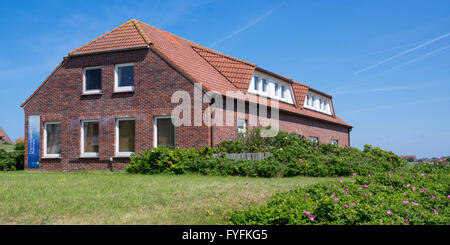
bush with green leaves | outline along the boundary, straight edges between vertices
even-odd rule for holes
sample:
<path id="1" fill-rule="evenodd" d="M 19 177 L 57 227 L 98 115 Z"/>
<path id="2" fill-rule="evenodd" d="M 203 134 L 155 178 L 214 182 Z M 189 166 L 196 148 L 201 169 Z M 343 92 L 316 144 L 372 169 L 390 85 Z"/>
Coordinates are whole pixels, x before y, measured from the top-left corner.
<path id="1" fill-rule="evenodd" d="M 8 171 L 23 170 L 24 168 L 24 151 L 22 150 L 17 150 L 10 152 L 8 152 L 2 149 L 0 149 L 0 171 Z"/>
<path id="2" fill-rule="evenodd" d="M 261 128 L 255 128 L 245 137 L 220 143 L 217 148 L 203 147 L 199 150 L 191 149 L 155 148 L 131 157 L 131 161 L 126 170 L 132 173 L 154 174 L 159 173 L 168 173 L 181 174 L 187 172 L 201 173 L 207 175 L 232 175 L 262 177 L 287 177 L 300 175 L 317 177 L 318 176 L 349 176 L 355 173 L 360 174 L 365 174 L 376 171 L 397 171 L 407 166 L 406 162 L 392 152 L 385 151 L 379 148 L 366 145 L 364 151 L 349 147 L 339 147 L 335 145 L 309 142 L 305 137 L 299 137 L 295 134 L 280 131 L 275 137 L 261 137 Z M 246 153 L 271 152 L 273 156 L 260 160 L 237 160 L 227 159 L 222 156 L 227 153 Z M 211 156 L 215 153 L 221 153 L 222 157 L 215 158 Z"/>
<path id="3" fill-rule="evenodd" d="M 437 224 L 450 225 L 450 179 L 448 162 L 436 162 L 432 164 L 421 164 L 397 173 L 383 172 L 377 172 L 362 176 L 355 176 L 355 182 L 322 183 L 288 192 L 275 195 L 267 204 L 263 206 L 235 212 L 231 215 L 230 222 L 236 225 L 311 225 L 315 224 L 338 225 L 369 225 L 373 224 L 392 225 L 405 225 L 409 224 L 420 225 Z"/>

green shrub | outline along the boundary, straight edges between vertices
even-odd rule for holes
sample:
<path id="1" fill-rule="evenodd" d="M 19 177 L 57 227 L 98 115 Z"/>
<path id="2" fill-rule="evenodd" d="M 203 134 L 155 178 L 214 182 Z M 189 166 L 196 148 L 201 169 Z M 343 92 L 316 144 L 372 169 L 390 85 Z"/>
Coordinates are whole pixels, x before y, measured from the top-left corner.
<path id="1" fill-rule="evenodd" d="M 207 175 L 229 175 L 271 177 L 277 176 L 285 177 L 301 175 L 314 177 L 323 176 L 348 176 L 354 174 L 365 174 L 378 171 L 399 171 L 406 167 L 406 162 L 392 152 L 385 151 L 377 147 L 366 145 L 364 151 L 349 147 L 340 147 L 330 144 L 312 143 L 304 137 L 299 137 L 295 134 L 280 131 L 275 137 L 261 137 L 261 128 L 256 128 L 248 133 L 246 137 L 220 143 L 217 148 L 203 147 L 198 150 L 193 149 L 187 150 L 179 148 L 175 149 L 167 148 L 156 148 L 131 157 L 131 161 L 126 170 L 131 173 L 153 174 L 158 173 L 168 173 L 181 174 L 187 172 L 199 173 Z M 244 153 L 270 152 L 274 155 L 263 160 L 232 160 L 221 157 L 213 159 L 212 154 L 217 153 Z"/>
<path id="2" fill-rule="evenodd" d="M 275 195 L 265 206 L 235 212 L 231 215 L 230 222 L 236 225 L 307 225 L 316 224 L 339 225 L 351 225 L 382 224 L 389 225 L 420 224 L 424 225 L 435 224 L 441 224 L 446 225 L 450 224 L 450 211 L 449 184 L 450 179 L 448 163 L 442 162 L 438 165 L 422 164 L 398 173 L 378 172 L 363 176 L 356 176 L 355 183 L 323 183 Z"/>
<path id="3" fill-rule="evenodd" d="M 8 171 L 23 170 L 24 168 L 24 151 L 22 150 L 17 150 L 10 152 L 8 152 L 2 149 L 0 149 L 0 171 Z"/>

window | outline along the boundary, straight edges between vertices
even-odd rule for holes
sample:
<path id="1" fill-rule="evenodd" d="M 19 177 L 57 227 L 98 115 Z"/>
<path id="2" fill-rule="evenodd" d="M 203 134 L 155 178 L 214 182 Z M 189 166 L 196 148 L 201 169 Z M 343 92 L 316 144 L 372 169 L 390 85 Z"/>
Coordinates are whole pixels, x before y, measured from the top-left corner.
<path id="1" fill-rule="evenodd" d="M 318 137 L 309 137 L 309 139 L 308 137 L 309 141 L 316 143 L 318 142 Z"/>
<path id="2" fill-rule="evenodd" d="M 158 117 L 155 117 L 154 128 L 154 145 L 155 147 L 162 146 L 168 146 L 175 147 L 175 128 L 172 122 L 172 120 L 170 116 L 162 116 Z"/>
<path id="3" fill-rule="evenodd" d="M 259 77 L 255 76 L 254 77 L 254 90 L 257 91 L 259 90 Z"/>
<path id="4" fill-rule="evenodd" d="M 44 123 L 44 157 L 61 157 L 61 123 L 59 122 L 46 122 L 48 123 Z"/>
<path id="5" fill-rule="evenodd" d="M 330 98 L 329 98 L 311 93 L 307 93 L 305 101 L 304 106 L 309 109 L 324 113 L 330 115 L 332 115 L 331 103 Z"/>
<path id="6" fill-rule="evenodd" d="M 115 90 L 116 92 L 127 91 L 133 91 L 134 89 L 134 64 L 121 64 L 115 66 Z"/>
<path id="7" fill-rule="evenodd" d="M 238 119 L 237 123 L 238 129 L 238 137 L 243 137 L 245 136 L 247 131 L 246 124 L 246 120 L 244 119 Z"/>
<path id="8" fill-rule="evenodd" d="M 338 140 L 334 139 L 331 139 L 330 142 L 330 144 L 337 145 L 338 145 Z"/>
<path id="9" fill-rule="evenodd" d="M 285 88 L 282 84 L 281 87 L 281 98 L 285 98 Z"/>
<path id="10" fill-rule="evenodd" d="M 132 152 L 133 154 L 135 151 L 135 120 L 130 118 L 125 118 L 121 119 L 117 119 L 116 122 L 116 155 L 119 156 L 130 156 Z"/>
<path id="11" fill-rule="evenodd" d="M 262 91 L 265 92 L 266 92 L 266 79 L 262 79 Z"/>
<path id="12" fill-rule="evenodd" d="M 277 84 L 275 84 L 275 96 L 278 96 L 279 94 L 278 89 L 279 91 L 279 85 Z"/>
<path id="13" fill-rule="evenodd" d="M 82 138 L 81 142 L 82 154 L 83 157 L 98 157 L 99 147 L 99 122 L 96 120 L 84 120 L 86 121 L 82 121 L 82 125 L 81 130 Z"/>
<path id="14" fill-rule="evenodd" d="M 101 87 L 101 67 L 91 67 L 87 68 L 84 68 L 84 76 L 83 81 L 84 79 L 83 89 L 83 93 L 85 94 L 100 93 L 102 88 Z"/>

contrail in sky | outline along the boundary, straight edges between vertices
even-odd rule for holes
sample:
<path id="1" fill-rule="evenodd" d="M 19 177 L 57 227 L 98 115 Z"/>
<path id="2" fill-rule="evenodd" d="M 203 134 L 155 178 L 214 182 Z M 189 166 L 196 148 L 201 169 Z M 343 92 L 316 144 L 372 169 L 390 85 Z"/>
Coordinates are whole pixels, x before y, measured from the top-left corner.
<path id="1" fill-rule="evenodd" d="M 216 45 L 225 41 L 250 28 L 258 23 L 270 15 L 276 10 L 283 5 L 286 1 L 285 1 L 271 9 L 264 14 L 260 16 L 246 25 L 232 33 L 216 41 L 210 45 L 208 46 L 212 47 L 216 46 Z"/>
<path id="2" fill-rule="evenodd" d="M 435 38 L 431 40 L 417 46 L 407 50 L 395 55 L 388 58 L 372 65 L 353 73 L 352 75 L 356 75 L 360 73 L 364 72 L 373 68 L 379 65 L 383 64 L 392 60 L 396 58 L 414 51 L 418 49 L 433 43 L 437 41 L 447 37 L 450 36 L 450 33 L 447 33 L 443 35 Z"/>

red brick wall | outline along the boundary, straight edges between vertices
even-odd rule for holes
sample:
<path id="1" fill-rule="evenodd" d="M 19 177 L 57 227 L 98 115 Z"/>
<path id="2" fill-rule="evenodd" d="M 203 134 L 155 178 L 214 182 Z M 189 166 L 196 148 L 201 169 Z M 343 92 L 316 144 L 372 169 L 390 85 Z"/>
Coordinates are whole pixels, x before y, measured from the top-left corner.
<path id="1" fill-rule="evenodd" d="M 136 153 L 153 147 L 153 124 L 155 116 L 170 115 L 174 106 L 171 102 L 171 95 L 178 90 L 188 91 L 193 98 L 194 85 L 165 62 L 151 50 L 137 50 L 125 52 L 93 55 L 70 58 L 48 81 L 28 103 L 24 108 L 25 112 L 25 139 L 26 153 L 28 149 L 28 115 L 41 115 L 41 152 L 39 156 L 43 157 L 43 128 L 44 122 L 53 121 L 60 121 L 62 132 L 62 159 L 41 159 L 39 169 L 52 170 L 106 169 L 110 158 L 115 154 L 115 119 L 123 117 L 135 117 L 136 129 Z M 100 127 L 99 138 L 99 158 L 92 159 L 80 158 L 81 123 L 82 119 L 98 119 Z M 210 131 L 208 126 L 192 127 L 176 127 L 177 147 L 197 147 L 210 145 Z M 114 64 L 135 63 L 135 93 L 113 93 L 114 87 Z M 102 95 L 82 95 L 83 68 L 91 66 L 102 66 Z M 114 168 L 124 168 L 129 160 L 124 158 L 114 158 Z M 25 155 L 25 168 L 27 168 L 27 155 Z"/>
<path id="2" fill-rule="evenodd" d="M 330 140 L 338 140 L 339 146 L 349 146 L 349 132 L 347 127 L 319 120 L 290 114 L 290 113 L 279 111 L 279 130 L 284 131 L 291 132 L 307 137 L 318 137 L 320 142 L 325 143 L 330 143 Z M 213 128 L 214 133 L 213 142 L 215 146 L 223 140 L 228 140 L 237 139 L 237 119 L 246 119 L 249 125 L 249 113 L 248 102 L 245 108 L 245 114 L 237 113 L 237 107 L 234 108 L 233 116 L 234 126 L 232 127 L 228 126 L 216 127 Z M 224 110 L 226 107 L 226 103 L 224 99 Z M 252 127 L 248 126 L 246 129 L 251 130 Z M 226 120 L 226 116 L 224 116 L 224 124 Z M 270 109 L 268 109 L 268 113 L 270 116 Z"/>
<path id="3" fill-rule="evenodd" d="M 108 169 L 109 159 L 115 155 L 115 122 L 117 118 L 128 117 L 135 117 L 136 133 L 136 153 L 141 152 L 153 146 L 153 138 L 154 116 L 171 115 L 173 108 L 178 104 L 171 104 L 171 95 L 178 90 L 188 91 L 191 96 L 193 109 L 194 88 L 193 83 L 174 69 L 152 50 L 144 49 L 139 50 L 74 57 L 69 58 L 62 66 L 24 107 L 25 115 L 25 152 L 28 152 L 28 115 L 41 115 L 41 139 L 40 156 L 43 157 L 43 128 L 44 122 L 57 121 L 61 122 L 62 154 L 61 159 L 40 159 L 40 169 L 57 171 L 91 169 Z M 341 146 L 348 144 L 348 133 L 347 128 L 328 123 L 295 116 L 280 112 L 280 130 L 291 131 L 307 136 L 317 136 L 321 142 L 328 143 L 331 138 L 338 139 Z M 176 146 L 188 148 L 211 145 L 211 128 L 207 126 L 182 126 L 176 128 Z M 81 146 L 81 122 L 85 119 L 99 119 L 99 158 L 80 158 Z M 135 91 L 131 93 L 114 93 L 114 64 L 135 63 Z M 83 95 L 83 67 L 102 66 L 102 95 Z M 234 118 L 234 126 L 228 127 L 213 127 L 213 145 L 223 141 L 237 138 L 236 112 Z M 113 168 L 124 168 L 130 160 L 124 158 L 113 158 Z M 29 159 L 25 153 L 25 169 Z M 248 119 L 248 108 L 245 117 Z M 209 106 L 204 104 L 203 109 Z M 192 116 L 192 125 L 195 117 Z"/>

